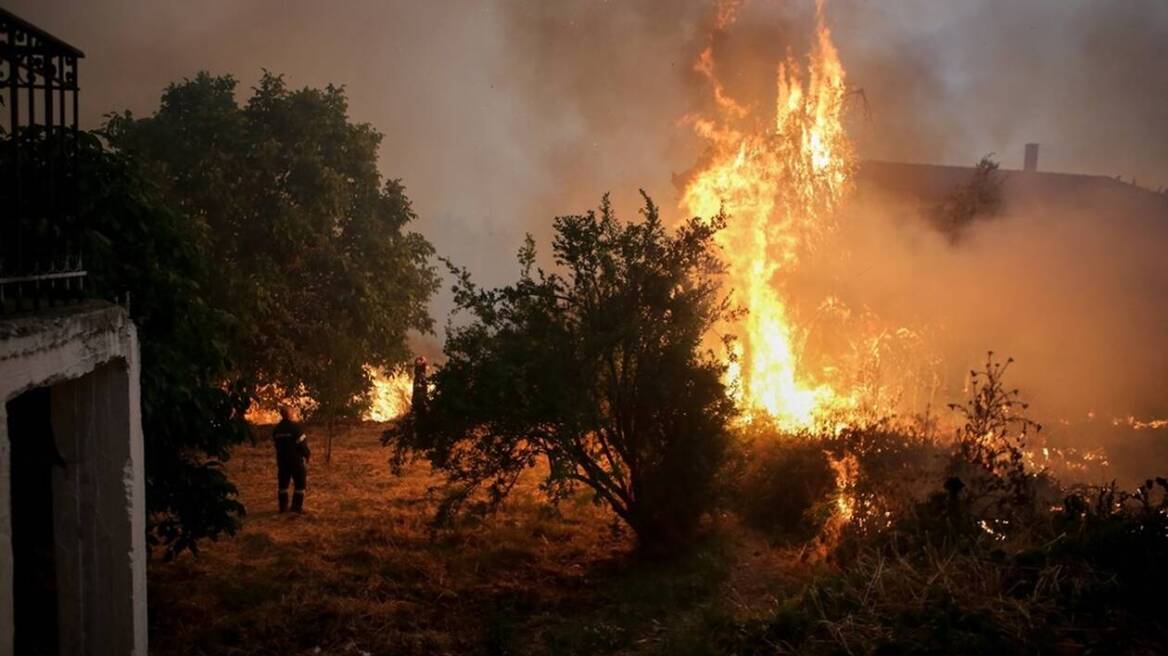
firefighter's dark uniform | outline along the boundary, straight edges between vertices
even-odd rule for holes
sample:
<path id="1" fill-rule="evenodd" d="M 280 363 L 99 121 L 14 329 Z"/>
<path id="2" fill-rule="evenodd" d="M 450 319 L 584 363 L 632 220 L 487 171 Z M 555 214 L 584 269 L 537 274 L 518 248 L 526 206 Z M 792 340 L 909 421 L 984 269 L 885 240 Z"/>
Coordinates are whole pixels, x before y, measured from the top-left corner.
<path id="1" fill-rule="evenodd" d="M 310 456 L 310 452 L 305 435 L 298 423 L 286 419 L 280 421 L 273 430 L 273 441 L 275 446 L 278 469 L 278 497 L 279 511 L 283 512 L 288 509 L 288 486 L 290 481 L 294 482 L 294 490 L 291 506 L 292 512 L 302 512 L 306 482 L 307 468 L 306 463 Z"/>
<path id="2" fill-rule="evenodd" d="M 414 367 L 412 397 L 411 398 L 411 409 L 416 415 L 420 415 L 424 413 L 427 400 L 427 360 L 422 356 L 418 356 L 415 361 Z"/>

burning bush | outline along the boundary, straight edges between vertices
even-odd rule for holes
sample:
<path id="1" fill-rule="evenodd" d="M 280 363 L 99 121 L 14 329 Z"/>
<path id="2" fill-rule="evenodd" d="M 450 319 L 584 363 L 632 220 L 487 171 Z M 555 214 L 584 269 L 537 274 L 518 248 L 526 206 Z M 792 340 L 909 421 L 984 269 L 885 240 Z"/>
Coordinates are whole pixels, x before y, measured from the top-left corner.
<path id="1" fill-rule="evenodd" d="M 1108 645 L 1102 653 L 1159 653 L 1168 638 L 1168 626 L 1159 610 L 1168 579 L 1168 478 L 1149 479 L 1132 491 L 1119 490 L 1115 483 L 1062 490 L 1055 478 L 1027 467 L 1024 452 L 1027 438 L 1038 426 L 1027 418 L 1020 392 L 1002 384 L 1010 362 L 997 363 L 990 353 L 984 369 L 971 373 L 971 399 L 954 407 L 962 421 L 947 459 L 938 445 L 909 429 L 901 438 L 886 420 L 873 427 L 848 429 L 821 442 L 832 456 L 854 458 L 845 490 L 851 509 L 849 523 L 831 555 L 838 568 L 809 582 L 802 594 L 778 606 L 769 621 L 738 629 L 732 650 L 751 654 L 779 644 L 797 653 L 1092 653 L 1093 646 Z M 920 501 L 908 480 L 932 480 L 932 494 Z"/>
<path id="2" fill-rule="evenodd" d="M 1029 404 L 1021 400 L 1019 389 L 1006 389 L 1003 378 L 1013 360 L 1008 358 L 1005 363 L 995 362 L 990 351 L 983 370 L 970 372 L 971 396 L 964 404 L 951 404 L 950 408 L 958 413 L 964 421 L 956 434 L 956 450 L 950 469 L 951 475 L 961 477 L 966 496 L 977 506 L 974 510 L 980 517 L 994 513 L 993 519 L 1008 519 L 1002 515 L 1032 506 L 1037 492 L 1036 486 L 1038 477 L 1027 469 L 1024 454 L 1029 434 L 1040 432 L 1042 426 L 1025 415 Z"/>
<path id="3" fill-rule="evenodd" d="M 909 514 L 934 491 L 935 483 L 945 470 L 948 455 L 946 445 L 933 434 L 931 419 L 916 417 L 904 422 L 892 417 L 882 417 L 860 425 L 845 427 L 838 434 L 825 439 L 825 445 L 835 462 L 849 464 L 845 479 L 838 479 L 840 504 L 845 506 L 847 517 L 839 538 L 833 546 L 837 556 L 856 543 L 860 544 L 893 528 L 896 520 Z"/>

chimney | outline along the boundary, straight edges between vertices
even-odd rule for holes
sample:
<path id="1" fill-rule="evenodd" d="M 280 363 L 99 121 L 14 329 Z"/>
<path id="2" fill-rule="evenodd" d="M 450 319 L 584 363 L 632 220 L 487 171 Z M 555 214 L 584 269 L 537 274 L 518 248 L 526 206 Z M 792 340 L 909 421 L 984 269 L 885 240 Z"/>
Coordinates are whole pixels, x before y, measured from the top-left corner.
<path id="1" fill-rule="evenodd" d="M 1035 143 L 1029 143 L 1025 145 L 1024 170 L 1026 172 L 1036 172 L 1037 170 L 1039 148 L 1039 144 Z"/>

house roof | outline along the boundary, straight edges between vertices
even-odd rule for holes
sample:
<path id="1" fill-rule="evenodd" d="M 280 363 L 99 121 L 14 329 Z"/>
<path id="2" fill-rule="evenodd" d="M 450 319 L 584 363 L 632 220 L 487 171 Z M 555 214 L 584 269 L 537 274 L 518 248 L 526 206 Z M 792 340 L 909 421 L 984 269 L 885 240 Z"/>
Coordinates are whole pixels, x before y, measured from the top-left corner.
<path id="1" fill-rule="evenodd" d="M 1118 209 L 1128 209 L 1143 212 L 1161 212 L 1168 216 L 1168 194 L 1157 192 L 1114 178 L 1104 176 L 1009 169 L 999 169 L 993 175 L 1001 182 L 1003 198 L 1010 203 L 1035 203 L 1061 205 L 1087 200 L 1106 203 Z M 957 188 L 970 182 L 976 169 L 972 167 L 867 160 L 861 163 L 856 181 L 861 190 L 870 190 L 914 200 L 924 205 L 934 205 L 942 201 Z"/>

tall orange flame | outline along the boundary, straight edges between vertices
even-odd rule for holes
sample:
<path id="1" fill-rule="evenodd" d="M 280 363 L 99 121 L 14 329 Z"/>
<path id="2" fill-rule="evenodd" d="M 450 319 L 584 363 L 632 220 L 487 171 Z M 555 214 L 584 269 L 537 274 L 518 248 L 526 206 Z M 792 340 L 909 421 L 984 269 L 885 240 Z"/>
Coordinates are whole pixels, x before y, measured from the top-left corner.
<path id="1" fill-rule="evenodd" d="M 810 380 L 799 371 L 798 331 L 791 323 L 781 284 L 804 252 L 830 224 L 830 217 L 850 185 L 853 162 L 852 148 L 841 121 L 846 91 L 845 72 L 824 19 L 821 5 L 817 3 L 815 42 L 805 67 L 789 55 L 778 67 L 774 125 L 758 134 L 735 127 L 748 110 L 729 96 L 717 78 L 712 47 L 704 50 L 694 68 L 709 80 L 719 116 L 692 120 L 696 131 L 709 142 L 710 161 L 686 186 L 681 203 L 690 215 L 710 216 L 724 210 L 729 216 L 729 226 L 718 237 L 726 258 L 728 281 L 739 303 L 748 310 L 740 325 L 725 327 L 739 338 L 729 380 L 746 414 L 767 413 L 784 429 L 811 427 L 825 412 L 848 401 L 827 385 Z M 720 29 L 732 22 L 738 3 L 724 3 L 717 12 Z"/>

